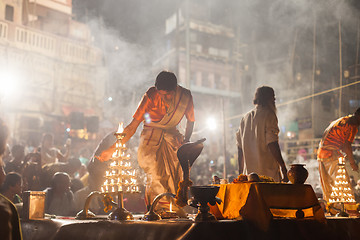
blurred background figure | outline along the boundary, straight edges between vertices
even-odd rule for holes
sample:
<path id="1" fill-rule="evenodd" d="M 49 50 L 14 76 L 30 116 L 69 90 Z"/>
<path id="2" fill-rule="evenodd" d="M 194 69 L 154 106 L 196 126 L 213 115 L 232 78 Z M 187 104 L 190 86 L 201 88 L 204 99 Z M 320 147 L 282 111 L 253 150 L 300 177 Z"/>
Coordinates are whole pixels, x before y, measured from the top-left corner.
<path id="1" fill-rule="evenodd" d="M 356 186 L 354 188 L 355 201 L 358 203 L 360 203 L 360 178 L 357 182 Z"/>
<path id="2" fill-rule="evenodd" d="M 9 144 L 6 144 L 4 154 L 3 152 L 2 160 L 4 165 L 5 165 L 11 160 L 12 156 L 11 157 L 11 152 Z"/>
<path id="3" fill-rule="evenodd" d="M 45 213 L 57 215 L 62 216 L 75 216 L 74 205 L 74 197 L 72 192 L 70 189 L 70 178 L 68 174 L 64 172 L 57 172 L 53 177 L 51 182 L 51 186 L 43 191 L 46 193 L 45 208 Z"/>
<path id="4" fill-rule="evenodd" d="M 41 185 L 45 188 L 50 186 L 51 179 L 52 179 L 55 173 L 60 172 L 64 172 L 68 174 L 70 178 L 71 179 L 75 178 L 75 173 L 79 170 L 81 166 L 81 161 L 77 158 L 71 158 L 66 162 L 58 162 L 46 164 L 42 166 L 41 175 L 40 177 Z"/>
<path id="5" fill-rule="evenodd" d="M 44 189 L 41 185 L 40 179 L 41 173 L 41 157 L 40 153 L 28 153 L 25 157 L 25 164 L 23 172 L 24 190 L 25 191 L 31 190 L 34 191 L 40 191 Z"/>
<path id="6" fill-rule="evenodd" d="M 14 145 L 11 149 L 11 155 L 12 157 L 10 161 L 6 163 L 5 170 L 6 173 L 12 172 L 16 172 L 22 174 L 23 172 L 25 161 L 25 149 L 23 145 L 17 144 L 18 145 Z"/>
<path id="7" fill-rule="evenodd" d="M 39 150 L 41 154 L 41 158 L 42 166 L 49 163 L 60 162 L 65 162 L 69 156 L 70 152 L 71 141 L 69 138 L 66 142 L 65 147 L 66 149 L 64 154 L 62 154 L 60 150 L 54 147 L 54 138 L 53 134 L 49 133 L 45 133 L 47 134 L 44 134 L 42 140 L 41 145 L 39 148 Z"/>

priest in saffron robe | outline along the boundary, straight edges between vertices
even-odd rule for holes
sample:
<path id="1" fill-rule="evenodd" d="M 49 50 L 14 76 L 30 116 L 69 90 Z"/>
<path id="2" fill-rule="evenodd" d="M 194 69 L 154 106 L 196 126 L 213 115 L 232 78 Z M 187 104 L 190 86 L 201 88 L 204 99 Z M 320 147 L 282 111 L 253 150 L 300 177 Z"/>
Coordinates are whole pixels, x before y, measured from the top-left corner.
<path id="1" fill-rule="evenodd" d="M 323 199 L 329 201 L 332 189 L 335 185 L 336 176 L 338 168 L 339 157 L 344 157 L 350 164 L 351 168 L 355 171 L 359 170 L 358 166 L 355 161 L 351 144 L 354 140 L 360 125 L 360 108 L 358 108 L 353 115 L 342 117 L 332 122 L 326 129 L 324 133 L 318 149 L 317 158 L 319 165 L 320 180 L 323 192 Z M 349 177 L 346 171 L 346 177 L 349 183 Z M 351 189 L 352 192 L 355 189 Z"/>
<path id="2" fill-rule="evenodd" d="M 176 154 L 179 147 L 184 143 L 189 142 L 193 129 L 195 119 L 194 114 L 194 108 L 192 96 L 190 90 L 183 88 L 177 84 L 177 79 L 174 73 L 166 71 L 161 71 L 156 78 L 155 86 L 149 88 L 143 96 L 130 124 L 124 130 L 125 136 L 121 143 L 126 143 L 133 135 L 142 121 L 144 123 L 140 138 L 138 153 L 138 161 L 139 165 L 145 172 L 148 178 L 146 186 L 145 200 L 147 205 L 151 204 L 154 198 L 159 194 L 166 192 L 170 192 L 176 194 L 179 182 L 182 180 L 182 170 Z M 187 120 L 185 135 L 182 135 L 177 128 L 184 115 Z M 111 157 L 112 151 L 105 151 L 98 157 L 103 161 Z M 166 207 L 168 204 L 161 200 L 158 205 Z"/>

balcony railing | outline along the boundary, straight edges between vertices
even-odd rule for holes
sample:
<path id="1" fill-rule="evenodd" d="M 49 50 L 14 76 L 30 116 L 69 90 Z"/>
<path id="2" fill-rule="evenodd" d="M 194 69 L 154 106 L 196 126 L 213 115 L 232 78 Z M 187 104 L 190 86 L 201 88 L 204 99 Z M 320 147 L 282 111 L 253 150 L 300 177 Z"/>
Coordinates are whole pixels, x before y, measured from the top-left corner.
<path id="1" fill-rule="evenodd" d="M 67 38 L 62 37 L 25 26 L 18 25 L 10 22 L 0 21 L 0 39 L 7 42 L 8 45 L 24 50 L 38 53 L 65 61 L 74 63 L 95 65 L 99 63 L 101 59 L 101 54 L 100 50 L 86 43 L 77 41 Z"/>
<path id="2" fill-rule="evenodd" d="M 320 140 L 322 139 L 318 138 L 317 139 L 295 140 L 290 140 L 280 141 L 280 142 L 283 146 L 283 150 L 285 153 L 286 158 L 287 156 L 287 162 L 289 163 L 296 162 L 300 159 L 298 158 L 302 158 L 305 160 L 313 159 L 317 159 L 317 152 Z M 353 149 L 357 149 L 358 152 L 360 149 L 360 137 L 356 137 L 354 142 L 352 145 Z"/>

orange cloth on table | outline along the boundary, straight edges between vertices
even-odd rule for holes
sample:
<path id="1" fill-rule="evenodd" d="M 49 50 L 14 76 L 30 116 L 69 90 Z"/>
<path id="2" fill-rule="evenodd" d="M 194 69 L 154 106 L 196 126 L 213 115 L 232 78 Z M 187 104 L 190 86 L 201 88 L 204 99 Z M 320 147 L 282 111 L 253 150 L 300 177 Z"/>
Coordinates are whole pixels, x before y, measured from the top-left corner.
<path id="1" fill-rule="evenodd" d="M 210 207 L 210 211 L 219 219 L 237 219 L 242 218 L 256 224 L 261 229 L 265 231 L 268 230 L 269 224 L 273 216 L 278 217 L 289 217 L 295 218 L 295 213 L 297 209 L 301 209 L 304 211 L 305 217 L 312 217 L 321 222 L 326 222 L 324 213 L 311 186 L 309 185 L 266 183 L 238 183 L 234 184 L 227 184 L 221 185 L 217 197 L 222 198 L 222 203 Z"/>

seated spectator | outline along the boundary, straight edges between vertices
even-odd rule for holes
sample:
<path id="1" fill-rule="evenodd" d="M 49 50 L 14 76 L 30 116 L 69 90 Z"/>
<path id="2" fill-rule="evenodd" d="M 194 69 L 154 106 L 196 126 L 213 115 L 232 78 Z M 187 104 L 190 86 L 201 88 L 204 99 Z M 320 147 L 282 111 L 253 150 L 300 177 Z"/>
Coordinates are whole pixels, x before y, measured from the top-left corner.
<path id="1" fill-rule="evenodd" d="M 87 179 L 88 185 L 86 186 L 74 193 L 74 197 L 76 212 L 83 210 L 86 199 L 89 194 L 94 191 L 100 191 L 101 184 L 103 183 L 103 174 L 97 172 L 97 170 L 91 169 L 90 171 L 89 169 L 89 174 Z M 89 210 L 94 213 L 97 214 L 105 214 L 104 209 L 103 211 L 104 207 L 102 200 L 103 198 L 100 196 L 94 196 L 93 200 L 90 203 Z"/>
<path id="2" fill-rule="evenodd" d="M 25 160 L 26 164 L 24 166 L 23 175 L 24 189 L 25 191 L 29 190 L 34 191 L 40 191 L 44 189 L 45 188 L 41 186 L 40 177 L 42 171 L 41 166 L 41 158 L 40 153 L 30 153 L 25 156 Z"/>
<path id="3" fill-rule="evenodd" d="M 46 194 L 45 207 L 45 213 L 63 216 L 75 216 L 74 205 L 74 197 L 72 192 L 70 189 L 70 178 L 68 174 L 64 172 L 57 172 L 53 177 L 51 182 L 51 186 L 45 190 Z"/>
<path id="4" fill-rule="evenodd" d="M 360 203 L 360 178 L 357 182 L 356 186 L 354 187 L 354 191 L 355 199 L 357 203 Z"/>
<path id="5" fill-rule="evenodd" d="M 84 188 L 84 184 L 82 182 L 79 178 L 74 178 L 72 179 L 71 180 L 70 187 L 72 192 L 75 194 L 77 191 L 83 188 Z"/>
<path id="6" fill-rule="evenodd" d="M 104 174 L 107 168 L 106 163 L 100 162 L 95 156 L 99 156 L 102 152 L 110 147 L 116 139 L 113 132 L 106 135 L 101 141 L 97 147 L 89 163 L 87 168 L 88 172 L 87 177 L 87 181 L 88 185 L 76 192 L 74 197 L 75 201 L 76 211 L 84 210 L 83 209 L 87 196 L 93 191 L 100 191 L 100 188 L 103 183 L 105 179 Z M 89 208 L 93 213 L 98 214 L 104 214 L 104 206 L 102 202 L 102 197 L 95 196 L 91 202 Z"/>
<path id="7" fill-rule="evenodd" d="M 5 168 L 5 172 L 7 173 L 12 172 L 16 172 L 22 174 L 23 172 L 25 156 L 25 149 L 23 145 L 21 145 L 17 144 L 19 145 L 15 145 L 11 148 L 11 152 L 12 158 L 6 165 Z"/>
<path id="8" fill-rule="evenodd" d="M 22 203 L 22 200 L 20 196 L 22 192 L 22 178 L 20 174 L 15 172 L 11 172 L 6 175 L 5 180 L 3 184 L 0 189 L 0 193 L 4 196 L 6 197 L 15 204 L 20 203 Z"/>
<path id="9" fill-rule="evenodd" d="M 81 161 L 77 158 L 71 158 L 66 162 L 61 162 L 51 163 L 43 165 L 42 170 L 42 172 L 40 178 L 43 188 L 49 187 L 51 180 L 55 173 L 59 172 L 63 172 L 67 173 L 70 177 L 71 179 L 74 178 L 74 174 L 79 170 L 81 166 Z"/>
<path id="10" fill-rule="evenodd" d="M 18 214 L 16 209 L 14 205 L 4 196 L 0 193 L 0 233 L 1 239 L 12 240 L 22 239 L 21 227 Z M 5 179 L 5 173 L 3 167 L 2 155 L 4 154 L 6 147 L 6 142 L 9 134 L 8 129 L 4 122 L 0 118 L 0 185 L 2 185 Z"/>

